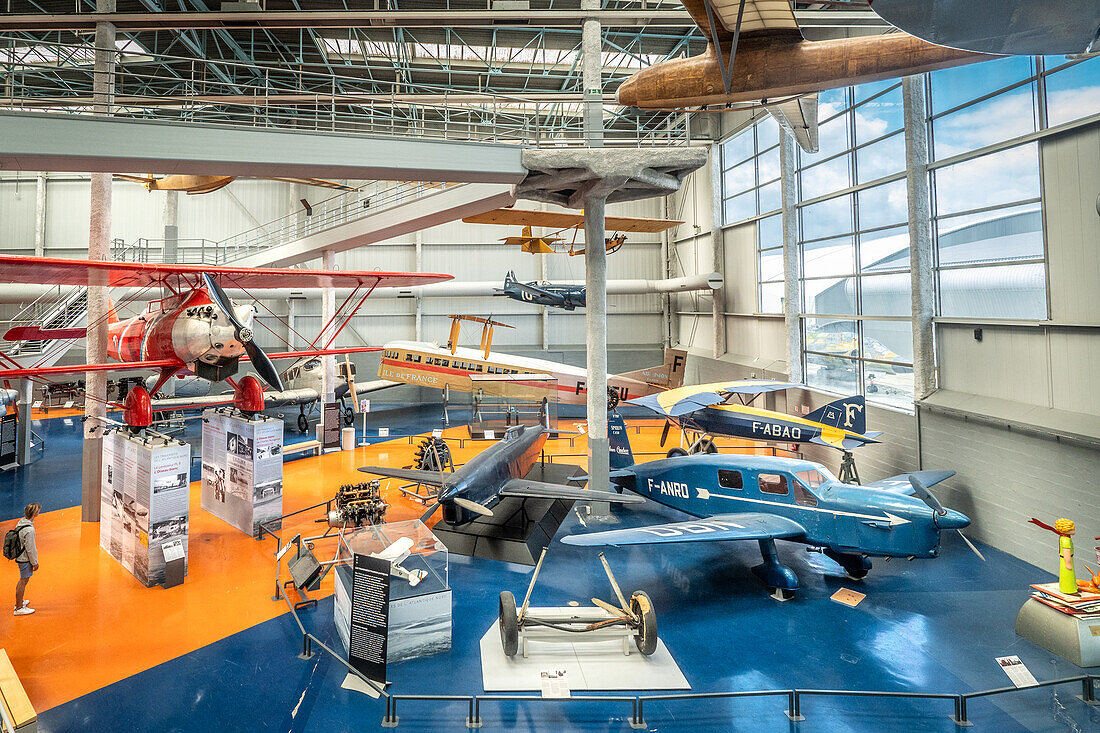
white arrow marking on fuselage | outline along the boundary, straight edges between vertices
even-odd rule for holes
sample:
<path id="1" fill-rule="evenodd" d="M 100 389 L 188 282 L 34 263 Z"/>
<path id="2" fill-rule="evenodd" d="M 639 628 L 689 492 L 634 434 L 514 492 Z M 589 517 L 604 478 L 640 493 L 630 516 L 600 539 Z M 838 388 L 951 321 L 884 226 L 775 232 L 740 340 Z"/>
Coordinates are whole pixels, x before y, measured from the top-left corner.
<path id="1" fill-rule="evenodd" d="M 817 507 L 798 505 L 793 505 L 796 508 L 804 510 L 822 512 L 831 514 L 879 521 L 887 519 L 891 527 L 904 524 L 911 521 L 884 511 L 885 516 L 869 515 Z M 696 488 L 699 499 L 722 498 L 732 500 L 756 503 L 774 506 L 791 507 L 792 505 L 784 502 L 779 502 L 713 493 L 706 489 Z"/>

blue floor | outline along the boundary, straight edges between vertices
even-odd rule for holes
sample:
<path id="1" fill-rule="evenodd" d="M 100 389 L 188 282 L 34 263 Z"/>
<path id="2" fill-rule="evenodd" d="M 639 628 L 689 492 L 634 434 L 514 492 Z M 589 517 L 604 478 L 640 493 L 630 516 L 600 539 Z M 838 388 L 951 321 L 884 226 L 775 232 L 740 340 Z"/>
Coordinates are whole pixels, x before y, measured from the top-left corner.
<path id="1" fill-rule="evenodd" d="M 942 556 L 932 561 L 877 563 L 862 583 L 842 579 L 835 563 L 796 544 L 780 543 L 781 558 L 797 572 L 804 587 L 793 601 L 781 604 L 770 599 L 748 568 L 760 562 L 755 543 L 702 543 L 656 548 L 609 548 L 606 555 L 626 593 L 644 589 L 654 600 L 660 634 L 696 692 L 800 687 L 905 691 L 960 692 L 1004 687 L 1010 684 L 993 657 L 1017 653 L 1040 681 L 1079 674 L 1082 670 L 1015 636 L 1012 624 L 1030 583 L 1049 580 L 1052 575 L 984 545 L 985 564 L 971 554 L 956 535 L 945 535 Z M 322 653 L 305 662 L 297 657 L 301 641 L 291 617 L 284 615 L 39 715 L 40 731 L 377 731 L 384 711 L 383 703 L 340 688 L 345 670 Z M 808 698 L 802 702 L 806 722 L 793 724 L 784 716 L 785 698 L 652 703 L 644 710 L 649 729 L 667 731 L 955 731 L 951 701 Z M 391 691 L 400 694 L 481 694 L 482 687 L 478 641 L 495 619 L 499 591 L 523 594 L 532 568 L 452 556 L 450 574 L 455 606 L 452 652 L 390 666 Z M 1100 708 L 1089 708 L 1075 698 L 1080 686 L 1063 686 L 971 701 L 968 715 L 978 731 L 1100 731 Z M 569 702 L 483 703 L 485 729 L 629 731 L 630 704 Z M 532 600 L 535 606 L 613 597 L 593 549 L 553 543 Z M 74 505 L 79 492 L 77 440 L 50 426 L 50 463 L 69 462 L 69 468 L 38 466 L 26 482 L 54 479 L 48 491 L 59 505 Z M 465 703 L 401 703 L 399 730 L 465 730 Z M 319 637 L 335 643 L 330 597 L 301 616 Z M 648 506 L 618 510 L 622 525 L 646 524 L 676 516 L 671 510 Z M 392 426 L 432 428 L 438 421 L 437 407 L 386 417 Z M 854 610 L 833 602 L 828 596 L 844 585 L 868 594 Z M 6 502 L 20 506 L 31 486 L 20 482 L 11 499 L 11 474 L 0 477 Z M 578 527 L 576 515 L 570 515 L 558 536 Z"/>

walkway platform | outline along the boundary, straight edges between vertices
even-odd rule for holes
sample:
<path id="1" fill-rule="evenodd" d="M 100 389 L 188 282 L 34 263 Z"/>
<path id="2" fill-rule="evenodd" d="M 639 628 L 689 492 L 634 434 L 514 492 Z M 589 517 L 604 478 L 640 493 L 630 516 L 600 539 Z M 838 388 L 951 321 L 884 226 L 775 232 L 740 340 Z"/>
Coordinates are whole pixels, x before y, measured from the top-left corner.
<path id="1" fill-rule="evenodd" d="M 528 173 L 520 161 L 522 148 L 514 145 L 253 128 L 236 126 L 38 113 L 0 112 L 0 168 L 6 170 L 177 174 L 448 182 L 519 183 Z"/>

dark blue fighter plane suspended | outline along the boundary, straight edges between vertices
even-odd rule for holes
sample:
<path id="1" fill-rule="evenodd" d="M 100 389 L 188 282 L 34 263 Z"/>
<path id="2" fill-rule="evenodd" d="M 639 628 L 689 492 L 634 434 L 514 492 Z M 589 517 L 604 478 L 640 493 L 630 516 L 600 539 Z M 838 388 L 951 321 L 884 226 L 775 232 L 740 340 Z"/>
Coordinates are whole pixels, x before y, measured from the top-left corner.
<path id="1" fill-rule="evenodd" d="M 495 294 L 506 296 L 519 301 L 560 308 L 567 310 L 573 310 L 578 307 L 584 307 L 586 303 L 585 294 L 585 287 L 581 285 L 560 285 L 548 282 L 541 282 L 533 281 L 526 283 L 521 283 L 516 279 L 514 271 L 509 271 L 506 276 L 503 288 L 494 288 Z"/>
<path id="2" fill-rule="evenodd" d="M 614 414 L 610 419 L 611 479 L 617 486 L 700 519 L 674 523 L 567 536 L 561 542 L 574 545 L 624 545 L 757 539 L 764 562 L 752 569 L 779 600 L 789 600 L 800 585 L 794 572 L 779 562 L 774 540 L 784 539 L 818 547 L 856 579 L 864 577 L 871 568 L 870 556 L 928 558 L 938 555 L 941 531 L 965 528 L 971 522 L 963 513 L 943 508 L 927 488 L 954 475 L 954 471 L 917 471 L 861 486 L 842 484 L 821 463 L 787 458 L 722 454 L 693 454 L 635 464 L 622 418 Z"/>
<path id="3" fill-rule="evenodd" d="M 452 525 L 466 524 L 482 516 L 493 516 L 492 507 L 505 497 L 591 501 L 607 501 L 621 503 L 640 503 L 646 501 L 643 497 L 591 490 L 579 487 L 538 481 L 524 478 L 538 460 L 543 447 L 551 431 L 543 425 L 509 428 L 504 438 L 476 456 L 452 473 L 377 466 L 361 467 L 360 472 L 406 480 L 440 488 L 436 502 L 422 518 L 424 522 L 442 505 L 444 521 Z"/>

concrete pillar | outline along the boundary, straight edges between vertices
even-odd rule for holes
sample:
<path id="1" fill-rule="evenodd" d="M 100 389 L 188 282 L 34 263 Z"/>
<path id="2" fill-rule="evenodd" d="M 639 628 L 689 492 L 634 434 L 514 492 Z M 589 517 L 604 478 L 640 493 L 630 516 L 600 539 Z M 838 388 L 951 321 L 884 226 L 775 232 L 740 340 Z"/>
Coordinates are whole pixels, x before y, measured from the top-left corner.
<path id="1" fill-rule="evenodd" d="M 321 358 L 323 366 L 322 379 L 322 390 L 324 397 L 324 402 L 335 402 L 335 388 L 336 384 L 335 361 L 335 356 L 326 356 Z M 322 326 L 329 323 L 335 313 L 335 289 L 325 287 L 322 291 Z M 335 270 L 335 251 L 325 249 L 322 253 L 322 265 L 325 270 Z M 320 347 L 324 347 L 335 331 L 335 323 L 326 328 L 319 342 Z"/>
<path id="2" fill-rule="evenodd" d="M 804 382 L 802 363 L 802 331 L 800 319 L 801 305 L 800 289 L 801 263 L 798 247 L 798 199 L 796 173 L 797 160 L 793 136 L 780 133 L 780 151 L 783 239 L 784 273 L 784 310 L 788 341 L 788 365 L 789 381 L 797 383 Z"/>
<path id="3" fill-rule="evenodd" d="M 107 374 L 103 372 L 87 372 L 85 376 L 86 390 L 84 432 L 82 455 L 82 522 L 98 522 L 100 517 L 100 487 L 102 471 L 102 433 L 106 424 Z M 94 41 L 93 107 L 95 114 L 108 115 L 113 113 L 115 51 L 115 27 L 109 22 L 99 22 L 96 26 Z M 109 260 L 111 256 L 111 206 L 112 178 L 110 174 L 92 173 L 90 190 L 90 224 L 88 258 L 92 260 Z M 108 291 L 106 279 L 90 282 L 87 300 L 87 319 L 86 356 L 88 364 L 106 363 L 107 359 L 107 331 Z M 96 12 L 115 12 L 115 0 L 97 0 Z"/>
<path id="4" fill-rule="evenodd" d="M 718 143 L 710 145 L 710 154 L 712 189 L 712 217 L 711 238 L 713 266 L 712 271 L 724 274 L 724 249 L 725 233 L 722 227 L 723 221 L 722 182 L 721 159 Z M 712 302 L 713 356 L 717 360 L 727 352 L 726 343 L 725 314 L 726 306 L 725 294 L 726 288 L 711 292 Z"/>
<path id="5" fill-rule="evenodd" d="M 598 196 L 585 198 L 586 323 L 587 371 L 587 404 L 589 488 L 602 491 L 609 491 L 609 450 L 607 412 L 606 285 L 607 253 L 604 245 L 606 199 Z"/>
<path id="6" fill-rule="evenodd" d="M 603 129 L 602 50 L 601 24 L 596 17 L 585 18 L 582 28 L 582 78 L 584 105 L 583 127 L 586 145 L 590 147 L 603 147 Z M 601 5 L 600 0 L 581 0 L 581 9 L 587 11 L 599 11 Z"/>
<path id="7" fill-rule="evenodd" d="M 30 461 L 31 431 L 32 425 L 31 414 L 33 399 L 33 382 L 27 379 L 19 380 L 18 422 L 17 429 L 16 461 L 20 465 L 27 465 Z"/>
<path id="8" fill-rule="evenodd" d="M 178 261 L 178 210 L 179 192 L 175 190 L 168 190 L 165 197 L 163 217 L 164 222 L 163 233 L 163 262 L 168 263 L 174 263 Z"/>
<path id="9" fill-rule="evenodd" d="M 423 314 L 422 299 L 418 293 L 414 298 L 415 308 L 414 341 L 423 341 L 422 332 L 422 320 Z M 415 234 L 415 272 L 423 272 L 422 232 L 418 230 Z"/>
<path id="10" fill-rule="evenodd" d="M 541 345 L 544 350 L 548 350 L 550 341 L 549 332 L 549 320 L 551 309 L 547 306 L 539 306 L 540 311 L 541 333 Z M 542 253 L 538 255 L 539 270 L 539 280 L 544 281 L 548 280 L 548 263 L 547 259 L 548 255 Z"/>
<path id="11" fill-rule="evenodd" d="M 47 201 L 46 196 L 46 185 L 47 181 L 45 173 L 39 172 L 36 177 L 36 206 L 34 240 L 34 255 L 40 257 L 45 256 L 46 216 Z"/>
<path id="12" fill-rule="evenodd" d="M 665 325 L 664 341 L 667 348 L 679 343 L 678 322 L 678 316 L 673 312 L 674 294 L 664 292 L 661 296 L 662 310 L 662 321 Z M 674 230 L 667 230 L 662 233 L 661 247 L 662 265 L 665 278 L 673 278 L 673 255 L 675 248 Z M 671 196 L 663 196 L 662 218 L 670 219 L 672 211 L 670 205 Z"/>
<path id="13" fill-rule="evenodd" d="M 936 388 L 933 318 L 935 313 L 934 278 L 930 207 L 930 189 L 928 175 L 928 146 L 926 116 L 926 102 L 924 76 L 904 77 L 902 87 L 905 124 L 908 212 L 911 259 L 913 355 L 914 363 L 914 398 L 918 401 L 928 397 Z"/>

